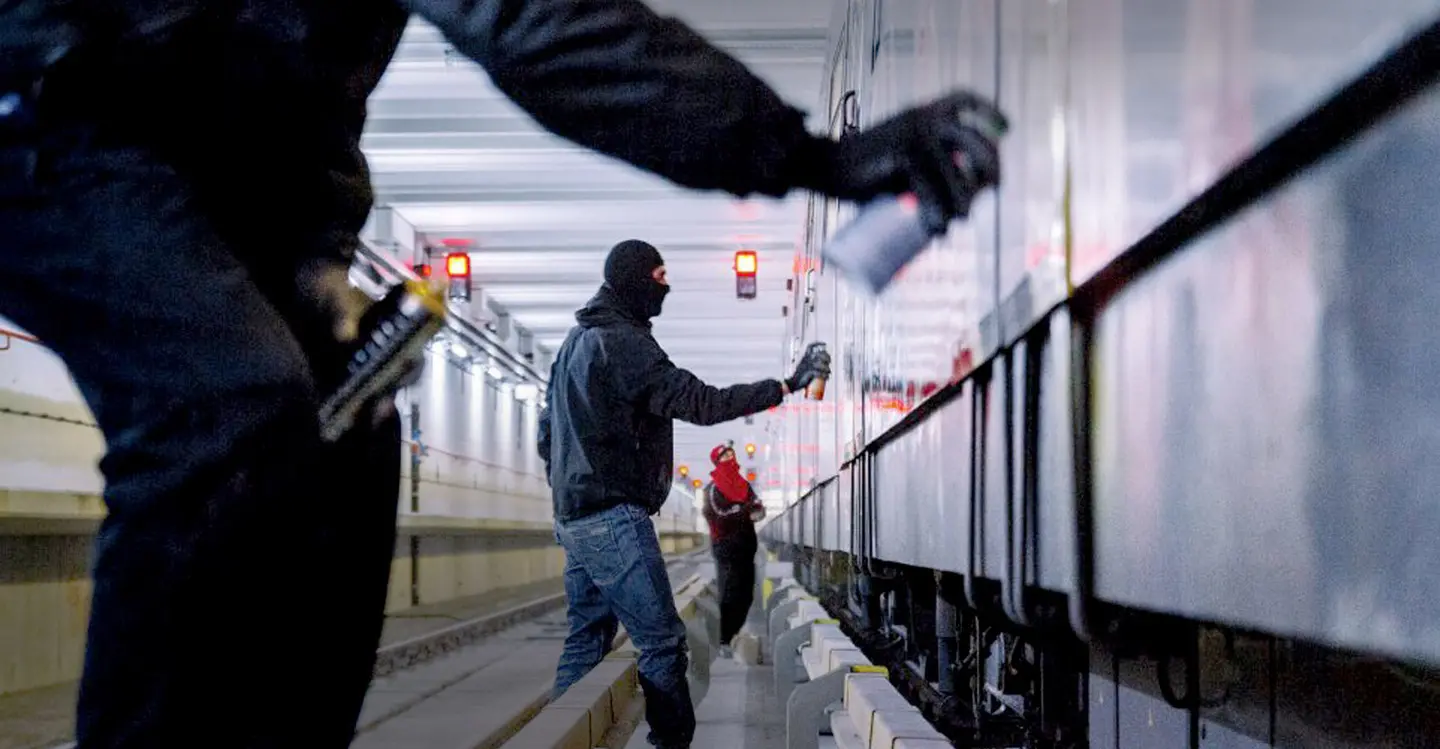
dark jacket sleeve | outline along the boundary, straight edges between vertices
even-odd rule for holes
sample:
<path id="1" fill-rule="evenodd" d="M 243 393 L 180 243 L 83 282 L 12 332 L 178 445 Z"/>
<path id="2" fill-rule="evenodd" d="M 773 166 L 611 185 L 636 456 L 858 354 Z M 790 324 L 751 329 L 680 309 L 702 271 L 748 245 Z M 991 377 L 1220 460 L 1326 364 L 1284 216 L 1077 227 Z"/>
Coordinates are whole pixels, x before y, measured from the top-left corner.
<path id="1" fill-rule="evenodd" d="M 548 473 L 550 458 L 551 436 L 551 424 L 549 408 L 545 407 L 541 411 L 538 418 L 537 437 L 537 452 L 544 462 Z"/>
<path id="2" fill-rule="evenodd" d="M 778 197 L 799 184 L 828 142 L 807 133 L 802 112 L 784 103 L 773 90 L 735 59 L 714 47 L 681 22 L 656 15 L 639 0 L 401 0 L 410 9 L 436 26 L 460 52 L 484 66 L 496 86 L 544 127 L 565 138 L 660 175 L 680 185 L 697 189 L 719 189 L 742 196 L 755 192 Z"/>
<path id="3" fill-rule="evenodd" d="M 48 6 L 76 20 L 74 34 L 82 41 L 46 95 L 63 110 L 74 107 L 88 115 L 90 94 L 99 89 L 106 101 L 127 101 L 135 112 L 118 120 L 129 132 L 163 145 L 166 162 L 181 169 L 207 208 L 207 218 L 232 252 L 255 274 L 274 277 L 256 280 L 269 295 L 289 295 L 290 260 L 320 259 L 349 264 L 355 256 L 354 243 L 374 204 L 371 176 L 359 144 L 366 100 L 356 94 L 374 86 L 389 59 L 390 47 L 410 13 L 397 3 L 382 9 L 374 2 L 348 12 L 368 16 L 335 28 L 297 30 L 296 16 L 332 26 L 344 19 L 328 9 L 317 16 L 310 4 L 290 3 L 271 19 L 261 2 L 239 16 L 233 4 L 193 0 L 137 0 L 67 3 L 50 0 L 25 0 L 25 4 Z M 294 56 L 295 41 L 328 35 L 342 40 L 330 58 L 314 61 Z M 315 80 L 341 88 L 331 96 L 313 98 Z M 183 136 L 198 120 L 207 124 L 208 138 L 194 139 Z M 273 226 L 285 226 L 285 251 L 276 251 Z M 191 37 L 207 40 L 202 58 L 196 59 Z M 266 221 L 255 221 L 256 201 L 266 205 Z M 196 79 L 176 72 L 192 63 L 197 66 Z M 291 112 L 286 124 L 276 124 L 275 111 Z M 264 195 L 263 200 L 234 200 L 232 195 Z M 4 51 L 9 30 L 0 31 L 0 52 Z"/>
<path id="4" fill-rule="evenodd" d="M 710 526 L 713 528 L 718 518 L 714 505 L 714 488 L 713 483 L 708 483 L 702 489 L 702 515 Z"/>
<path id="5" fill-rule="evenodd" d="M 648 410 L 655 415 L 684 421 L 701 426 L 715 425 L 762 411 L 780 404 L 784 396 L 782 385 L 777 379 L 719 388 L 706 384 L 693 374 L 676 366 L 653 340 L 635 336 L 615 353 L 622 352 L 627 366 L 611 368 L 620 379 L 614 385 L 629 400 L 643 402 Z"/>
<path id="6" fill-rule="evenodd" d="M 552 422 L 550 410 L 550 399 L 553 394 L 552 390 L 547 387 L 545 401 L 538 416 L 537 433 L 537 450 L 543 462 L 547 483 L 549 483 L 551 455 L 552 429 Z M 558 362 L 552 362 L 549 374 L 549 382 L 554 384 L 558 365 Z"/>

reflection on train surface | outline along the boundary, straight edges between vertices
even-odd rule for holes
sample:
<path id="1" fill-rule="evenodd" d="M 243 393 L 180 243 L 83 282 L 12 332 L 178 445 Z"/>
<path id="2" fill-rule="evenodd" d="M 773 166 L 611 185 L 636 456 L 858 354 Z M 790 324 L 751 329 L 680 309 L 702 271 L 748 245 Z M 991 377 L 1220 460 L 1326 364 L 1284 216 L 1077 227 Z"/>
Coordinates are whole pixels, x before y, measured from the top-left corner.
<path id="1" fill-rule="evenodd" d="M 1091 0 L 854 0 L 831 34 L 838 43 L 825 90 L 836 134 L 960 84 L 995 97 L 1011 119 L 1001 186 L 876 299 L 857 293 L 819 263 L 819 247 L 853 215 L 848 207 L 815 200 L 789 306 L 791 356 L 808 340 L 832 340 L 837 369 L 826 400 L 787 407 L 772 424 L 788 506 L 763 534 L 874 658 L 904 672 L 910 694 L 962 746 L 1221 747 L 1421 747 L 1439 741 L 1440 591 L 1440 393 L 1429 374 L 1440 366 L 1440 341 L 1430 317 L 1440 301 L 1440 218 L 1428 205 L 1440 189 L 1440 94 L 1434 89 L 1440 4 L 1429 0 Z"/>

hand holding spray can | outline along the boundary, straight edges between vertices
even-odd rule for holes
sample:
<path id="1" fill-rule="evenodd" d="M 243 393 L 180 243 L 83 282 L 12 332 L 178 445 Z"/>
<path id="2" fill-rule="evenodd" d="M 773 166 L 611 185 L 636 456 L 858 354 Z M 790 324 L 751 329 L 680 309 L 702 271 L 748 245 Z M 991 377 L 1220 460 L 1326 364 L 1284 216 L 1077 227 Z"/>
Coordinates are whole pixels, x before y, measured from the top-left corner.
<path id="1" fill-rule="evenodd" d="M 912 192 L 875 199 L 861 207 L 855 219 L 837 232 L 822 249 L 822 259 L 876 295 L 886 288 L 898 272 L 946 229 L 938 206 L 921 205 L 920 196 Z M 949 207 L 956 217 L 964 218 L 975 195 L 998 181 L 996 145 L 1006 130 L 1006 125 L 999 115 L 978 107 L 963 108 L 955 113 L 965 146 L 951 154 L 965 188 L 961 205 Z"/>
<path id="2" fill-rule="evenodd" d="M 418 356 L 428 342 L 444 326 L 446 309 L 443 299 L 430 287 L 418 280 L 409 280 L 391 288 L 385 296 L 368 310 L 360 322 L 360 335 L 348 366 L 349 376 L 322 405 L 319 414 L 322 438 L 328 442 L 335 442 L 348 431 L 360 409 L 377 396 L 394 389 L 408 371 L 408 363 Z"/>
<path id="3" fill-rule="evenodd" d="M 814 377 L 806 388 L 806 398 L 813 400 L 820 401 L 824 399 L 826 385 L 828 377 L 828 368 L 824 373 Z M 816 356 L 827 353 L 826 346 L 822 341 L 810 345 L 807 351 L 807 357 Z"/>

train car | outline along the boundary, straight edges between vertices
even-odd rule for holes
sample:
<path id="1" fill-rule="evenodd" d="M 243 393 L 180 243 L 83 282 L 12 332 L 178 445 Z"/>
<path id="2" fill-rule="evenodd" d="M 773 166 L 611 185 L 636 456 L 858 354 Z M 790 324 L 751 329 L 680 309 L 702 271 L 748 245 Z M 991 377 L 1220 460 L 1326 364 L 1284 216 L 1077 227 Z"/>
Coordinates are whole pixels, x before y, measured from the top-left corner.
<path id="1" fill-rule="evenodd" d="M 784 509 L 763 531 L 769 548 L 794 562 L 797 579 L 841 613 L 843 625 L 961 747 L 1385 747 L 1440 745 L 1440 576 L 1440 388 L 1432 383 L 1440 355 L 1431 299 L 1440 296 L 1440 217 L 1429 205 L 1440 192 L 1440 3 L 1429 0 L 843 0 L 830 36 L 833 53 L 820 100 L 835 134 L 876 123 L 903 107 L 961 86 L 996 99 L 1012 121 L 1003 145 L 1002 184 L 874 298 L 825 267 L 819 251 L 854 209 L 814 199 L 787 309 L 791 361 L 810 340 L 830 342 L 836 365 L 825 399 L 777 411 L 769 428 L 783 442 Z"/>

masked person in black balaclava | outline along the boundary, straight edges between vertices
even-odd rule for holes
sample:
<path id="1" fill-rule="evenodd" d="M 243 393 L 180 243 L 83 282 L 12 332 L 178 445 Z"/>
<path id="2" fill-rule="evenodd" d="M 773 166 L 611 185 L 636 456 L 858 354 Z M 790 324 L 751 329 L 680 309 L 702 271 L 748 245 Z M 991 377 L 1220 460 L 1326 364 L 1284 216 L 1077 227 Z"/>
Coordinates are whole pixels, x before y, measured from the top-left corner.
<path id="1" fill-rule="evenodd" d="M 657 250 L 647 243 L 637 240 L 627 240 L 613 247 L 607 258 L 604 268 L 605 283 L 600 292 L 611 291 L 617 304 L 636 319 L 648 323 L 649 319 L 660 315 L 663 301 L 669 290 L 662 258 Z"/>
<path id="2" fill-rule="evenodd" d="M 716 389 L 674 365 L 652 337 L 650 319 L 658 315 L 669 288 L 661 253 L 648 243 L 631 239 L 614 246 L 605 262 L 603 286 L 577 316 L 577 323 L 557 353 L 540 422 L 539 452 L 546 462 L 553 495 L 557 539 L 566 549 L 565 579 L 570 630 L 557 671 L 557 697 L 594 667 L 607 653 L 622 622 L 640 653 L 638 668 L 653 745 L 665 749 L 686 749 L 693 738 L 695 720 L 686 678 L 685 628 L 678 614 L 651 516 L 659 511 L 671 488 L 673 452 L 672 419 L 710 426 L 778 406 L 787 394 L 800 391 L 814 378 L 829 376 L 830 359 L 823 351 L 803 358 L 792 377 Z"/>

